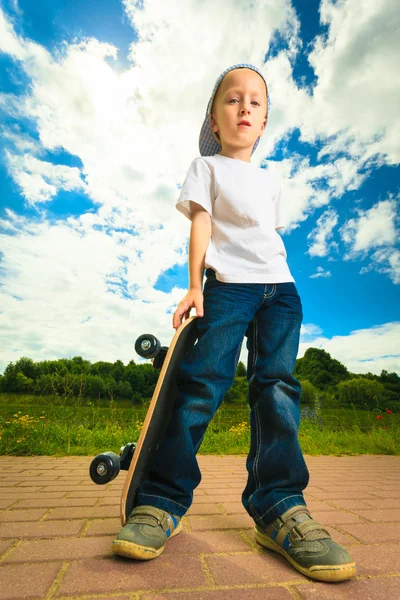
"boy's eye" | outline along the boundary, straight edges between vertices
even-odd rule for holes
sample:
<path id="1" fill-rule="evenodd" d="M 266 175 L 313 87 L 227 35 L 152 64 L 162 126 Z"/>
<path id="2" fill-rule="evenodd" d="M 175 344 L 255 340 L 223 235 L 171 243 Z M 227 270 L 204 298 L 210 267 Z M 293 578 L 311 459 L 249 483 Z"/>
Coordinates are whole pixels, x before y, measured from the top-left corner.
<path id="1" fill-rule="evenodd" d="M 231 103 L 233 101 L 238 101 L 238 99 L 234 98 L 233 98 L 227 103 Z M 257 101 L 252 101 L 252 103 L 256 103 L 257 106 L 260 106 L 260 103 Z"/>

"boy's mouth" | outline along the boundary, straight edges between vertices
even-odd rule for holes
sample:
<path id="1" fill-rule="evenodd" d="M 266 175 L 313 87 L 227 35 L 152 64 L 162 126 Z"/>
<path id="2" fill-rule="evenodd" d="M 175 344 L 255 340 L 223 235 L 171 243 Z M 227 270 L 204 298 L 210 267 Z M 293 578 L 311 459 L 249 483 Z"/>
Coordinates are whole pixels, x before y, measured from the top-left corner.
<path id="1" fill-rule="evenodd" d="M 238 123 L 239 128 L 240 126 L 244 126 L 251 127 L 251 126 L 250 122 L 246 120 L 242 120 L 242 121 Z"/>

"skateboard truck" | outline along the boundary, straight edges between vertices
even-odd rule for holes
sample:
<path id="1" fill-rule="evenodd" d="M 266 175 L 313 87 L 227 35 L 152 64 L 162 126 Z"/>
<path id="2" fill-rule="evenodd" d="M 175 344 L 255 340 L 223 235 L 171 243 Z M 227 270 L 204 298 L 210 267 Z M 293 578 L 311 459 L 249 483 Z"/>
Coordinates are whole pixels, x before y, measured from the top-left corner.
<path id="1" fill-rule="evenodd" d="M 100 485 L 106 484 L 115 479 L 121 470 L 129 470 L 130 464 L 136 447 L 136 443 L 129 443 L 122 447 L 119 456 L 113 452 L 105 452 L 95 457 L 91 463 L 90 468 L 90 476 L 93 482 Z"/>

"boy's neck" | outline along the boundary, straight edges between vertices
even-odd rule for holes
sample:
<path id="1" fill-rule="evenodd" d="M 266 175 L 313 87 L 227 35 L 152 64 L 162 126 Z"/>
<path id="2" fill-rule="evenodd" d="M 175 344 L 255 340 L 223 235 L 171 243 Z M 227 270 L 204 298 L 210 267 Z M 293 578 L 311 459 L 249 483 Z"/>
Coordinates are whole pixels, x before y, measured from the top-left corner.
<path id="1" fill-rule="evenodd" d="M 236 153 L 228 152 L 224 152 L 222 151 L 218 153 L 218 155 L 233 159 L 240 160 L 244 162 L 252 163 L 251 162 L 250 158 L 247 153 L 235 152 Z"/>

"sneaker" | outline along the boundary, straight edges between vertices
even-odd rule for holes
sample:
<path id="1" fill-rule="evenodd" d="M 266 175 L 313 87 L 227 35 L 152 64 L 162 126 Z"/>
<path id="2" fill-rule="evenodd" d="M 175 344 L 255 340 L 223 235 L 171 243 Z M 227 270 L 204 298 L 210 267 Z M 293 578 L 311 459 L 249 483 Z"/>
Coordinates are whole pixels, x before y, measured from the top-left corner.
<path id="1" fill-rule="evenodd" d="M 130 515 L 125 525 L 120 531 L 116 539 L 113 541 L 112 548 L 113 553 L 123 556 L 140 560 L 149 560 L 157 557 L 162 553 L 166 541 L 180 532 L 182 527 L 181 518 L 162 510 L 152 506 L 142 505 L 135 508 Z"/>
<path id="2" fill-rule="evenodd" d="M 306 506 L 300 505 L 290 509 L 265 527 L 255 526 L 255 538 L 259 544 L 284 556 L 292 565 L 296 569 L 303 574 L 313 579 L 326 582 L 337 582 L 349 579 L 356 575 L 356 565 L 352 558 L 345 548 L 332 540 L 330 534 L 324 529 L 322 525 L 313 520 Z"/>

